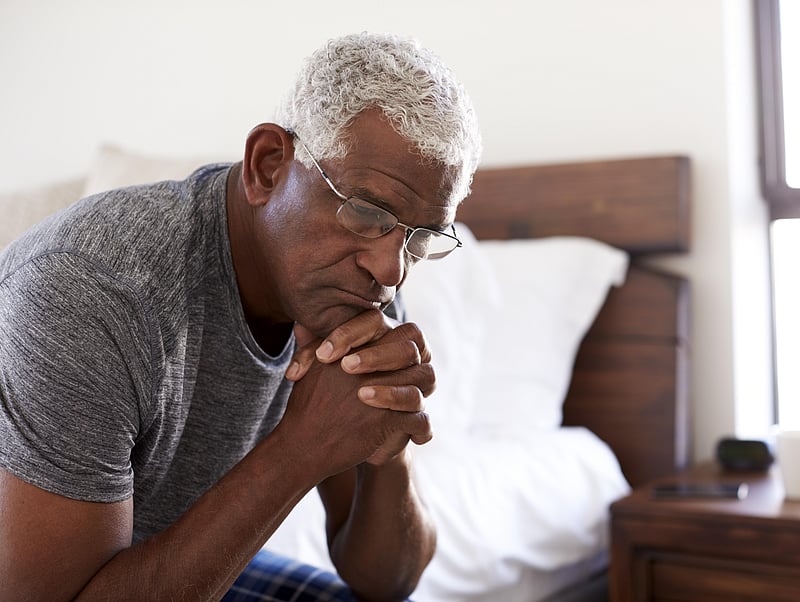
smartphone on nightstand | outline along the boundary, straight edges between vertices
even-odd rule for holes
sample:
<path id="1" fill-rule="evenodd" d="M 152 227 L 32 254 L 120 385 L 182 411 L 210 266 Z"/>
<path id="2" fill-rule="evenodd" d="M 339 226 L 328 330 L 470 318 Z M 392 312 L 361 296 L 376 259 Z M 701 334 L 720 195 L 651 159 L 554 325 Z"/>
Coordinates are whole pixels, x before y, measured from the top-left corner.
<path id="1" fill-rule="evenodd" d="M 739 482 L 731 483 L 666 483 L 655 485 L 652 491 L 653 497 L 659 499 L 686 499 L 690 498 L 697 499 L 746 499 L 748 492 L 748 484 Z"/>

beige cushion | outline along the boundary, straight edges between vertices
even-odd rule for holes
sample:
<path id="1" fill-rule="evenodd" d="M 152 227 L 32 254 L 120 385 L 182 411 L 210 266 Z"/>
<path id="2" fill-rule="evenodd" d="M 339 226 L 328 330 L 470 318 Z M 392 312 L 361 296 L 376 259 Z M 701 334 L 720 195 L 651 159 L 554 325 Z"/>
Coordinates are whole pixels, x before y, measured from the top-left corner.
<path id="1" fill-rule="evenodd" d="M 89 172 L 84 190 L 84 196 L 120 187 L 166 180 L 183 179 L 200 166 L 210 163 L 229 160 L 218 157 L 189 157 L 173 158 L 150 156 L 126 150 L 113 145 L 104 145 L 99 150 Z"/>
<path id="2" fill-rule="evenodd" d="M 49 215 L 69 205 L 80 197 L 85 183 L 83 178 L 77 178 L 23 191 L 0 194 L 0 251 L 26 230 L 33 225 Z"/>
<path id="3" fill-rule="evenodd" d="M 0 194 L 0 251 L 27 229 L 47 216 L 65 207 L 84 196 L 120 187 L 169 179 L 183 179 L 198 167 L 210 163 L 235 160 L 218 157 L 191 157 L 173 158 L 150 156 L 125 150 L 114 145 L 106 144 L 99 149 L 86 177 L 57 183 L 29 190 Z"/>

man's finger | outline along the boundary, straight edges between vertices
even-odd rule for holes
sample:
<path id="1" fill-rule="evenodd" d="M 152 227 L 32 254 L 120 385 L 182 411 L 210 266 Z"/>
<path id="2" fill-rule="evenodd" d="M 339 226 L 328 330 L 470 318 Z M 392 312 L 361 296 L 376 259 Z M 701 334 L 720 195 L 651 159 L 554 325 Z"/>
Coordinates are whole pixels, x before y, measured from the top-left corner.
<path id="1" fill-rule="evenodd" d="M 388 322 L 388 316 L 377 310 L 369 310 L 342 324 L 329 334 L 316 350 L 316 358 L 323 363 L 331 363 L 339 360 L 347 354 L 352 349 L 378 339 L 393 328 Z"/>
<path id="2" fill-rule="evenodd" d="M 422 392 L 418 387 L 411 385 L 385 386 L 368 385 L 360 388 L 358 392 L 359 400 L 366 404 L 376 408 L 405 412 L 418 412 L 424 409 Z"/>
<path id="3" fill-rule="evenodd" d="M 294 332 L 297 345 L 297 350 L 287 370 L 285 375 L 288 380 L 295 382 L 299 380 L 305 375 L 315 359 L 314 345 L 310 345 L 320 340 L 307 329 L 297 322 L 294 327 Z"/>
<path id="4" fill-rule="evenodd" d="M 384 344 L 377 344 L 367 348 L 361 349 L 342 358 L 341 363 L 343 370 L 350 374 L 361 374 L 382 371 L 398 370 L 422 363 L 421 353 L 415 341 L 408 339 L 401 339 Z"/>
<path id="5" fill-rule="evenodd" d="M 314 340 L 318 338 L 306 328 L 302 325 L 298 323 L 295 323 L 294 328 L 294 332 L 298 347 L 304 347 L 310 343 Z"/>

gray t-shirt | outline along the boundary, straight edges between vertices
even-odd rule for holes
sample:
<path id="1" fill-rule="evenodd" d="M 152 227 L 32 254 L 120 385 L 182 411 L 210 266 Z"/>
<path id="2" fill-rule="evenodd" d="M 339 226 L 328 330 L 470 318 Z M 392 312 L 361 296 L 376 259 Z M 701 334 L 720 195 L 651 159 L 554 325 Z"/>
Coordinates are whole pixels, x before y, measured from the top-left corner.
<path id="1" fill-rule="evenodd" d="M 170 525 L 280 421 L 292 386 L 283 376 L 295 346 L 292 338 L 278 358 L 270 357 L 258 346 L 246 325 L 232 263 L 224 202 L 229 165 L 203 167 L 183 182 L 165 182 L 113 191 L 86 198 L 28 231 L 0 255 L 0 467 L 43 489 L 76 499 L 109 503 L 134 496 L 134 541 L 140 541 Z"/>

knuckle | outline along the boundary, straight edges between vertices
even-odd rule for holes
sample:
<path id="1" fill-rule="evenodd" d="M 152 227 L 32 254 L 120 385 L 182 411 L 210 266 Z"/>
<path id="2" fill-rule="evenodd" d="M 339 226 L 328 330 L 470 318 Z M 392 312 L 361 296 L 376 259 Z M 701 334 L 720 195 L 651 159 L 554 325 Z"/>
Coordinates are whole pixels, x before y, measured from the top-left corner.
<path id="1" fill-rule="evenodd" d="M 415 386 L 411 386 L 408 391 L 409 399 L 413 408 L 413 411 L 417 412 L 421 411 L 424 407 L 423 399 L 424 397 L 422 392 L 419 388 Z"/>
<path id="2" fill-rule="evenodd" d="M 424 396 L 428 396 L 436 390 L 436 376 L 432 364 L 421 364 L 418 368 L 421 375 L 420 378 L 422 386 L 420 388 Z"/>
<path id="3" fill-rule="evenodd" d="M 401 343 L 403 356 L 407 359 L 409 365 L 421 364 L 422 358 L 419 347 L 415 341 L 407 339 Z"/>
<path id="4" fill-rule="evenodd" d="M 334 344 L 334 346 L 339 347 L 343 345 L 348 345 L 352 340 L 354 336 L 354 333 L 358 331 L 357 325 L 352 321 L 340 325 L 331 332 L 327 337 L 328 340 Z"/>
<path id="5" fill-rule="evenodd" d="M 396 327 L 392 332 L 392 336 L 407 342 L 413 343 L 415 347 L 415 357 L 419 357 L 419 361 L 429 362 L 431 359 L 431 353 L 426 339 L 423 332 L 415 322 L 405 322 Z"/>
<path id="6" fill-rule="evenodd" d="M 422 331 L 416 323 L 412 322 L 405 322 L 396 327 L 395 331 L 407 338 L 412 339 L 422 338 Z"/>

